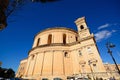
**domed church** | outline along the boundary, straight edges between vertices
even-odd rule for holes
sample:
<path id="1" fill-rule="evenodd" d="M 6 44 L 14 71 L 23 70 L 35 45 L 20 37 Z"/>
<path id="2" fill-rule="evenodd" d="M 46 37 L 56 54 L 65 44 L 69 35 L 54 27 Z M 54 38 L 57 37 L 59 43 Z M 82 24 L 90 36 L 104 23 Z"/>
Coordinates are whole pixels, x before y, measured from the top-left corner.
<path id="1" fill-rule="evenodd" d="M 98 77 L 107 77 L 103 74 L 106 74 L 106 71 L 101 59 L 100 54 L 97 47 L 94 37 L 95 36 L 91 33 L 90 32 L 85 20 L 85 17 L 81 17 L 83 18 L 78 18 L 75 22 L 77 29 L 77 31 L 76 31 L 72 29 L 60 27 L 53 28 L 49 28 L 44 30 L 40 32 L 35 36 L 32 48 L 28 53 L 28 57 L 27 58 L 20 61 L 20 64 L 17 72 L 16 77 L 20 77 L 26 79 L 45 80 L 74 80 L 71 78 L 76 77 L 93 77 L 91 78 Z"/>

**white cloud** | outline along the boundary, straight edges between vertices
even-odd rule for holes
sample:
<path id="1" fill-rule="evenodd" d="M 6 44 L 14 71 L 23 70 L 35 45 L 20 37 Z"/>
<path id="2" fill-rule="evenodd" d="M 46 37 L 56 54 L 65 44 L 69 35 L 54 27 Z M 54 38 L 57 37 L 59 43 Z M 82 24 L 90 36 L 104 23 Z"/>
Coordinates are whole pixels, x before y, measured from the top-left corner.
<path id="1" fill-rule="evenodd" d="M 109 38 L 112 34 L 113 33 L 117 31 L 115 30 L 110 31 L 106 30 L 102 30 L 104 31 L 97 32 L 95 35 L 96 42 L 97 41 L 101 41 L 101 40 Z"/>
<path id="2" fill-rule="evenodd" d="M 101 25 L 103 26 L 98 27 L 99 30 L 110 26 L 110 24 L 106 23 L 108 24 Z"/>
<path id="3" fill-rule="evenodd" d="M 112 30 L 112 32 L 116 32 L 116 30 Z"/>

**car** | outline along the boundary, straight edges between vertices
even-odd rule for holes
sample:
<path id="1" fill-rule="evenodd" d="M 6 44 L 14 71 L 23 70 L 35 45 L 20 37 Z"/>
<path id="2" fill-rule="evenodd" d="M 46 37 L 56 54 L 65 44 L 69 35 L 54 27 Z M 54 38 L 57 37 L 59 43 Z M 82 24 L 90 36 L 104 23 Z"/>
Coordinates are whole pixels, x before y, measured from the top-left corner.
<path id="1" fill-rule="evenodd" d="M 75 80 L 90 80 L 87 78 L 78 78 Z"/>
<path id="2" fill-rule="evenodd" d="M 18 78 L 11 78 L 8 80 L 22 80 L 24 79 Z"/>
<path id="3" fill-rule="evenodd" d="M 5 79 L 1 77 L 0 77 L 0 80 Z"/>

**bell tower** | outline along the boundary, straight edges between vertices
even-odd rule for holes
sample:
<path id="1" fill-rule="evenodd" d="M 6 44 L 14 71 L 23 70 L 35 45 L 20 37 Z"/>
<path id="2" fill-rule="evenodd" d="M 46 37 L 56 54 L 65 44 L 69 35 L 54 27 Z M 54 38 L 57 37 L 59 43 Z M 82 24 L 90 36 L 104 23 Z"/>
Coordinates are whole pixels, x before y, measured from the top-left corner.
<path id="1" fill-rule="evenodd" d="M 75 21 L 75 25 L 76 24 L 79 36 L 79 39 L 82 39 L 87 37 L 90 36 L 90 32 L 88 27 L 87 26 L 85 19 L 85 17 L 81 17 L 83 18 L 79 18 Z"/>

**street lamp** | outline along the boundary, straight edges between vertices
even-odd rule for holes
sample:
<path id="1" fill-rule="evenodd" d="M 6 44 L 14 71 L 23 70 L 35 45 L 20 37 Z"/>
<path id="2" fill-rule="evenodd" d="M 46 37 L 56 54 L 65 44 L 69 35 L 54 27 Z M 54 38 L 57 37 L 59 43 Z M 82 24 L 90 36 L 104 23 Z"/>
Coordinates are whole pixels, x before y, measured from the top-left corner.
<path id="1" fill-rule="evenodd" d="M 118 71 L 118 72 L 120 76 L 120 71 L 116 62 L 112 54 L 112 51 L 109 49 L 115 47 L 115 45 L 111 43 L 107 42 L 106 46 L 108 50 L 108 52 L 112 58 Z"/>

